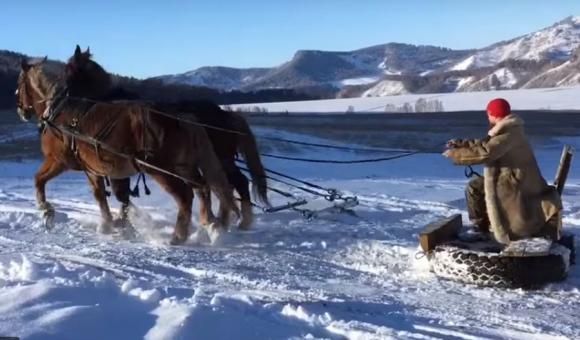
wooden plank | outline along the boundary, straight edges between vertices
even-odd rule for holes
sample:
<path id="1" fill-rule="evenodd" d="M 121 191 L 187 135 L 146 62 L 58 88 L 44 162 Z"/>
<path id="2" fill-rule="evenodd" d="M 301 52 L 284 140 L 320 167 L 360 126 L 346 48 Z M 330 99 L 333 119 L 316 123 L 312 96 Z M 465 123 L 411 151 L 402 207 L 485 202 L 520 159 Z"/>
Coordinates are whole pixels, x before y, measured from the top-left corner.
<path id="1" fill-rule="evenodd" d="M 558 169 L 555 178 L 554 185 L 559 193 L 561 195 L 562 195 L 566 181 L 568 176 L 572 161 L 573 155 L 572 147 L 566 144 L 563 148 L 561 157 Z"/>
<path id="2" fill-rule="evenodd" d="M 461 216 L 459 213 L 445 219 L 427 225 L 421 233 L 419 238 L 422 249 L 426 252 L 432 251 L 436 246 L 448 241 L 450 241 L 457 238 L 458 233 L 463 226 Z"/>

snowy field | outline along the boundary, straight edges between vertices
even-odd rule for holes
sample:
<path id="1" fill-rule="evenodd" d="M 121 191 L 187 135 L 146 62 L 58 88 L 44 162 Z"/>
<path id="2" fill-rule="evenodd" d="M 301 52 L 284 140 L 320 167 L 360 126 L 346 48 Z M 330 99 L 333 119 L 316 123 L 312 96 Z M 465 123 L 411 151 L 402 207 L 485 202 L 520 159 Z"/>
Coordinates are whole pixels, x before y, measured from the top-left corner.
<path id="1" fill-rule="evenodd" d="M 148 215 L 135 220 L 138 233 L 135 237 L 98 235 L 94 232 L 99 214 L 85 178 L 78 173 L 69 173 L 48 184 L 47 194 L 57 210 L 57 226 L 49 233 L 42 230 L 35 206 L 32 177 L 40 161 L 0 162 L 0 336 L 19 336 L 25 339 L 276 339 L 574 339 L 580 338 L 580 267 L 572 267 L 568 280 L 534 291 L 480 288 L 438 279 L 430 273 L 425 258 L 418 254 L 417 234 L 429 222 L 456 213 L 465 214 L 463 169 L 451 165 L 438 154 L 422 154 L 385 163 L 350 166 L 305 164 L 266 160 L 267 166 L 328 187 L 333 187 L 358 196 L 361 204 L 356 209 L 357 217 L 349 215 L 331 215 L 309 222 L 295 212 L 258 214 L 254 228 L 249 233 L 233 229 L 212 245 L 204 241 L 199 231 L 185 246 L 173 247 L 167 245 L 176 214 L 174 203 L 156 186 L 152 185 L 153 195 L 134 200 Z M 565 228 L 580 238 L 580 161 L 576 161 L 565 194 Z M 538 157 L 545 176 L 551 181 L 555 173 L 562 143 L 580 146 L 580 139 L 562 136 L 537 142 Z M 369 156 L 343 152 L 311 149 L 289 150 L 273 147 L 274 151 L 309 157 L 350 159 Z M 309 136 L 263 128 L 258 128 L 258 134 L 316 142 L 330 142 Z M 325 202 L 314 200 L 310 207 L 328 206 Z M 275 204 L 285 203 L 285 199 L 272 195 Z"/>
<path id="2" fill-rule="evenodd" d="M 434 100 L 441 101 L 445 112 L 466 111 L 483 111 L 491 99 L 501 97 L 509 101 L 513 109 L 520 110 L 580 110 L 580 87 L 561 87 L 555 88 L 493 91 L 428 94 L 407 94 L 392 96 L 336 99 L 309 101 L 246 104 L 230 105 L 234 109 L 239 109 L 250 111 L 254 108 L 258 107 L 272 113 L 278 112 L 301 113 L 343 113 L 349 110 L 356 112 L 371 112 L 382 113 L 386 111 L 386 105 L 393 105 L 398 108 L 406 104 L 414 105 L 420 98 L 430 101 Z"/>

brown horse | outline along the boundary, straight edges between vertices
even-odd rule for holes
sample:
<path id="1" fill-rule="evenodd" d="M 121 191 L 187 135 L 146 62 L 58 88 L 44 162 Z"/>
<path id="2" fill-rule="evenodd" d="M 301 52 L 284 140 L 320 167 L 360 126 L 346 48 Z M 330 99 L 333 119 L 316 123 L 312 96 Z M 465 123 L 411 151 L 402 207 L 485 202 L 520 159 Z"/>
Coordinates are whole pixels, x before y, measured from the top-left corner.
<path id="1" fill-rule="evenodd" d="M 33 63 L 23 62 L 18 81 L 17 97 L 18 113 L 23 120 L 28 120 L 34 115 L 46 126 L 41 136 L 41 146 L 45 159 L 35 177 L 35 183 L 39 208 L 45 212 L 53 209 L 46 199 L 45 192 L 46 182 L 67 170 L 81 170 L 85 172 L 93 185 L 93 193 L 99 204 L 103 221 L 100 226 L 101 231 L 109 232 L 111 217 L 100 175 L 116 179 L 123 179 L 142 172 L 149 174 L 175 199 L 179 209 L 171 244 L 183 243 L 188 237 L 191 220 L 191 207 L 194 196 L 193 189 L 208 186 L 219 197 L 224 212 L 220 217 L 222 224 L 227 225 L 230 211 L 237 211 L 228 182 L 204 129 L 193 125 L 186 125 L 164 116 L 156 114 L 149 107 L 136 103 L 115 102 L 111 103 L 97 103 L 87 100 L 63 96 L 64 91 L 57 75 L 44 61 Z"/>
<path id="2" fill-rule="evenodd" d="M 239 228 L 248 229 L 253 220 L 253 215 L 248 181 L 235 163 L 236 155 L 240 152 L 246 161 L 252 177 L 254 193 L 261 202 L 268 205 L 266 175 L 258 151 L 254 135 L 246 121 L 241 115 L 223 110 L 218 106 L 209 101 L 201 100 L 197 101 L 185 101 L 177 103 L 151 103 L 152 108 L 164 112 L 169 112 L 199 122 L 205 129 L 230 183 L 238 193 L 241 199 L 242 220 Z M 109 73 L 93 60 L 88 49 L 83 53 L 78 45 L 73 55 L 69 60 L 66 67 L 66 81 L 68 90 L 71 96 L 78 96 L 97 100 L 132 99 L 138 97 L 119 87 L 113 87 L 113 82 Z M 211 209 L 211 197 L 208 190 L 201 189 L 197 192 L 205 203 L 200 205 L 200 216 L 202 224 L 209 223 L 214 218 Z M 223 214 L 222 207 L 219 214 Z"/>

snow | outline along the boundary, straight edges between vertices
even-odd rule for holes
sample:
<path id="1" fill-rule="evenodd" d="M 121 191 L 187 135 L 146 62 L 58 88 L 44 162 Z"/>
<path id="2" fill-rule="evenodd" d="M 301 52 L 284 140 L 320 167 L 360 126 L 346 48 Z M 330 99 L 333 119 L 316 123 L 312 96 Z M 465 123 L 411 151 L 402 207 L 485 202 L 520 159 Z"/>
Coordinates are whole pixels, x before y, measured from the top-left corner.
<path id="1" fill-rule="evenodd" d="M 518 81 L 516 77 L 513 73 L 512 71 L 507 68 L 500 68 L 493 73 L 493 75 L 495 75 L 499 81 L 501 89 L 502 88 L 510 88 L 514 86 Z"/>
<path id="2" fill-rule="evenodd" d="M 427 261 L 418 251 L 418 232 L 429 222 L 457 212 L 465 215 L 463 169 L 455 167 L 436 153 L 405 158 L 386 163 L 349 166 L 299 164 L 267 159 L 267 166 L 322 185 L 358 195 L 361 205 L 355 209 L 358 216 L 334 215 L 310 221 L 291 211 L 257 215 L 255 227 L 247 232 L 232 229 L 215 244 L 191 241 L 182 246 L 167 246 L 176 212 L 174 203 L 152 182 L 153 195 L 134 200 L 147 216 L 135 220 L 138 233 L 135 237 L 96 234 L 98 211 L 86 180 L 81 173 L 68 173 L 49 183 L 47 192 L 58 213 L 54 230 L 47 232 L 43 230 L 36 210 L 32 177 L 40 162 L 36 160 L 0 163 L 0 334 L 19 336 L 25 339 L 345 339 L 513 338 L 518 339 L 559 339 L 580 337 L 580 273 L 578 266 L 572 267 L 567 281 L 533 291 L 480 288 L 439 279 L 430 272 Z M 565 228 L 580 237 L 580 161 L 573 165 L 565 196 Z M 557 148 L 538 145 L 538 160 L 545 175 L 551 177 L 560 154 Z M 306 148 L 301 153 L 314 157 L 367 157 L 342 151 L 329 152 Z M 275 130 L 257 129 L 258 135 L 269 134 L 305 141 L 320 141 L 316 138 Z M 578 137 L 561 139 L 580 147 Z M 323 200 L 314 200 L 310 206 L 328 206 Z M 285 199 L 272 195 L 275 204 L 285 203 Z M 197 205 L 193 221 L 197 226 Z"/>
<path id="3" fill-rule="evenodd" d="M 570 56 L 574 49 L 580 46 L 580 17 L 571 17 L 545 29 L 505 42 L 498 43 L 478 51 L 462 61 L 451 67 L 450 70 L 465 70 L 489 66 L 493 66 L 500 62 L 510 59 L 528 60 L 539 60 L 547 57 L 558 60 L 565 60 Z"/>
<path id="4" fill-rule="evenodd" d="M 357 78 L 354 78 L 344 79 L 338 82 L 339 87 L 345 86 L 360 85 L 369 84 L 375 82 L 380 78 L 378 77 L 361 77 Z"/>
<path id="5" fill-rule="evenodd" d="M 476 56 L 471 56 L 469 57 L 450 68 L 451 71 L 461 71 L 470 69 L 475 68 L 476 68 L 480 65 L 478 65 Z"/>
<path id="6" fill-rule="evenodd" d="M 384 80 L 379 83 L 363 93 L 361 97 L 379 97 L 384 96 L 405 94 L 408 93 L 402 81 Z"/>
<path id="7" fill-rule="evenodd" d="M 475 79 L 475 77 L 471 76 L 469 77 L 465 77 L 459 78 L 459 80 L 457 84 L 457 91 L 461 91 L 461 90 L 464 86 L 468 85 L 474 81 Z"/>
<path id="8" fill-rule="evenodd" d="M 352 53 L 347 53 L 340 56 L 343 60 L 353 65 L 358 71 L 368 74 L 373 74 L 377 73 L 377 66 L 378 62 L 377 57 L 363 53 L 350 52 Z"/>
<path id="9" fill-rule="evenodd" d="M 549 88 L 471 92 L 422 94 L 405 94 L 394 96 L 336 99 L 287 102 L 245 104 L 229 105 L 234 109 L 240 109 L 250 111 L 254 107 L 264 108 L 269 112 L 314 113 L 345 113 L 351 105 L 356 112 L 371 112 L 384 113 L 386 106 L 391 104 L 398 107 L 407 103 L 414 105 L 417 100 L 421 98 L 428 100 L 438 100 L 443 103 L 444 111 L 483 111 L 490 99 L 501 97 L 507 99 L 514 110 L 580 110 L 580 86 L 573 87 Z M 513 81 L 507 72 L 505 81 Z"/>

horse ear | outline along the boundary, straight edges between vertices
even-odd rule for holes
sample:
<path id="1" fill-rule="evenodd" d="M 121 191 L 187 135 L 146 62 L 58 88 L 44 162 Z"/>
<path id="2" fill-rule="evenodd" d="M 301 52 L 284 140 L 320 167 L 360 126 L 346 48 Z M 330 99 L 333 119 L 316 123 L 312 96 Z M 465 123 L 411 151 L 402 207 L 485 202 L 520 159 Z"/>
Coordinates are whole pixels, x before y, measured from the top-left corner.
<path id="1" fill-rule="evenodd" d="M 30 65 L 26 59 L 27 58 L 22 58 L 21 61 L 21 67 L 22 71 L 27 71 L 29 70 L 31 66 Z"/>
<path id="2" fill-rule="evenodd" d="M 40 64 L 45 63 L 47 61 L 48 57 L 46 55 L 40 62 Z"/>
<path id="3" fill-rule="evenodd" d="M 84 53 L 85 55 L 89 56 L 91 55 L 90 51 L 90 47 L 88 45 L 87 48 Z"/>
<path id="4" fill-rule="evenodd" d="M 77 44 L 75 49 L 74 56 L 76 58 L 80 57 L 82 53 L 81 50 L 80 46 Z"/>

